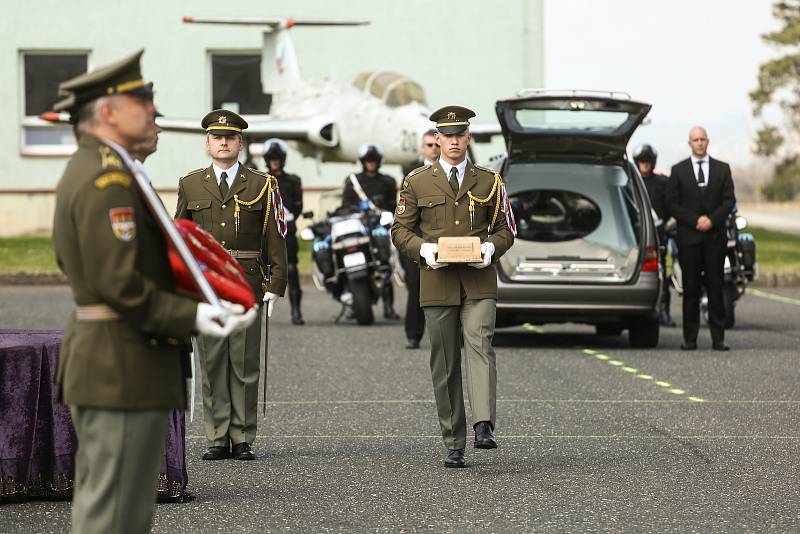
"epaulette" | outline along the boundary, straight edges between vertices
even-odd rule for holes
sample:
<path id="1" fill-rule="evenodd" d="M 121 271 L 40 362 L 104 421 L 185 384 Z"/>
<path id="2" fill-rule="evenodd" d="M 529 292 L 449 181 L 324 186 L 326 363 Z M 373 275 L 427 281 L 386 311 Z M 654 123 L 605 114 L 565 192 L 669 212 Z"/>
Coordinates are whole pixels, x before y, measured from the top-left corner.
<path id="1" fill-rule="evenodd" d="M 272 184 L 273 188 L 278 188 L 278 183 L 277 178 L 265 171 L 262 171 L 258 169 L 248 167 L 247 169 L 254 173 L 267 179 L 267 182 Z"/>
<path id="2" fill-rule="evenodd" d="M 252 168 L 248 167 L 248 171 L 249 170 L 254 173 L 268 178 L 272 176 L 271 175 L 265 171 L 262 171 L 256 168 Z"/>
<path id="3" fill-rule="evenodd" d="M 422 172 L 431 168 L 431 165 L 427 164 L 424 165 L 413 170 L 403 179 L 404 188 L 407 183 L 409 179 L 418 174 Z"/>
<path id="4" fill-rule="evenodd" d="M 179 179 L 179 181 L 193 174 L 201 172 L 205 170 L 205 168 L 199 168 L 194 170 L 193 170 L 186 173 Z"/>
<path id="5" fill-rule="evenodd" d="M 493 175 L 497 172 L 499 172 L 495 170 L 487 167 L 485 167 L 475 164 L 473 164 L 475 168 L 489 173 Z"/>

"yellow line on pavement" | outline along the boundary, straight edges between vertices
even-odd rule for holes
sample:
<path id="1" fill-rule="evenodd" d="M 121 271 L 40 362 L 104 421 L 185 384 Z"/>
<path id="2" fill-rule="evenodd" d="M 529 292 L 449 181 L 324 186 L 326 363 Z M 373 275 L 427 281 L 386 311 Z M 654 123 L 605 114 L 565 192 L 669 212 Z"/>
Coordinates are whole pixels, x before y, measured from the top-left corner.
<path id="1" fill-rule="evenodd" d="M 747 293 L 763 298 L 783 303 L 796 305 L 800 306 L 800 300 L 792 298 L 777 294 L 762 291 L 758 289 L 753 288 L 747 290 Z"/>
<path id="2" fill-rule="evenodd" d="M 525 323 L 524 322 L 523 327 L 530 331 L 541 334 L 546 332 L 540 327 L 529 323 Z"/>
<path id="3" fill-rule="evenodd" d="M 584 354 L 592 355 L 597 359 L 617 368 L 624 372 L 631 374 L 638 378 L 649 381 L 654 379 L 652 375 L 641 373 L 640 375 L 638 369 L 633 367 L 627 366 L 622 360 L 613 359 L 608 355 L 599 353 L 595 350 L 590 348 L 577 348 Z M 685 395 L 687 391 L 673 386 L 669 382 L 661 381 L 653 381 L 656 385 L 675 395 Z M 705 398 L 694 396 L 689 396 L 688 399 L 691 402 L 705 402 Z"/>

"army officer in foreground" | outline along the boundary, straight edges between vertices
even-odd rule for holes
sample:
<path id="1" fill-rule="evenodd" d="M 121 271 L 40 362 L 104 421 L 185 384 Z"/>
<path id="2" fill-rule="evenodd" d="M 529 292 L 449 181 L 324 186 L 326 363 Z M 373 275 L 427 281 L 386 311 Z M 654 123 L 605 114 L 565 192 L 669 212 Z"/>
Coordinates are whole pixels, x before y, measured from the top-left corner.
<path id="1" fill-rule="evenodd" d="M 465 156 L 470 142 L 469 118 L 476 116 L 470 109 L 449 105 L 432 113 L 430 120 L 435 121 L 441 153 L 439 160 L 418 169 L 404 179 L 392 232 L 392 240 L 399 251 L 421 266 L 420 303 L 425 313 L 431 347 L 430 365 L 442 436 L 447 450 L 444 461 L 446 467 L 465 467 L 466 421 L 462 388 L 460 338 L 463 334 L 468 390 L 476 448 L 491 449 L 498 447 L 494 435 L 496 412 L 496 360 L 492 342 L 494 332 L 497 291 L 496 271 L 491 265 L 513 245 L 514 237 L 510 208 L 505 201 L 502 180 L 494 171 L 473 165 Z M 438 237 L 479 236 L 483 262 L 447 265 L 437 262 Z"/>

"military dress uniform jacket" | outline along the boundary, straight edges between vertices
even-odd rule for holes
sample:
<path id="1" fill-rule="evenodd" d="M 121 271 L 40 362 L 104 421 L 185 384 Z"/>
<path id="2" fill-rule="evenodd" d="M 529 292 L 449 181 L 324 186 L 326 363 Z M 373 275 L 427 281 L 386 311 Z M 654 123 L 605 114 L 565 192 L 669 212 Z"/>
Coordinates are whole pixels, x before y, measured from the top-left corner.
<path id="1" fill-rule="evenodd" d="M 367 175 L 365 171 L 355 175 L 365 194 L 379 209 L 387 211 L 394 211 L 397 203 L 397 185 L 395 179 L 390 176 L 379 173 L 373 176 Z M 345 180 L 341 206 L 350 207 L 358 206 L 360 199 L 355 190 L 348 176 Z"/>
<path id="2" fill-rule="evenodd" d="M 146 206 L 132 174 L 114 150 L 93 136 L 81 135 L 77 151 L 68 164 L 57 187 L 53 237 L 57 262 L 69 280 L 73 296 L 78 306 L 101 304 L 108 306 L 120 316 L 116 319 L 78 320 L 73 315 L 66 328 L 57 375 L 64 402 L 75 406 L 120 409 L 153 409 L 186 408 L 185 378 L 188 374 L 188 339 L 194 327 L 197 302 L 176 293 L 164 235 Z"/>
<path id="3" fill-rule="evenodd" d="M 212 166 L 190 172 L 179 180 L 177 208 L 175 218 L 191 219 L 215 237 L 227 249 L 233 251 L 261 251 L 260 259 L 236 258 L 244 269 L 249 283 L 259 298 L 267 291 L 283 296 L 287 283 L 287 254 L 285 241 L 278 233 L 270 194 L 266 190 L 259 201 L 251 205 L 240 205 L 238 233 L 234 216 L 236 204 L 233 196 L 237 195 L 240 202 L 248 203 L 259 197 L 267 182 L 269 174 L 248 168 L 240 164 L 238 172 L 225 198 L 223 200 Z M 269 280 L 264 281 L 262 270 L 268 264 L 271 271 Z M 266 233 L 262 235 L 265 216 L 267 220 Z M 267 214 L 267 202 L 271 205 Z"/>
<path id="4" fill-rule="evenodd" d="M 494 172 L 474 165 L 468 161 L 463 181 L 457 194 L 454 194 L 444 171 L 438 161 L 434 165 L 426 166 L 416 170 L 404 179 L 392 229 L 392 241 L 399 251 L 417 263 L 421 261 L 419 250 L 423 243 L 436 243 L 439 237 L 478 236 L 482 242 L 488 241 L 494 244 L 495 250 L 492 260 L 493 264 L 510 248 L 514 240 L 501 207 L 490 234 L 488 227 L 495 209 L 496 195 L 482 203 L 476 203 L 472 228 L 470 224 L 468 190 L 474 196 L 481 199 L 488 197 L 495 182 Z M 461 305 L 463 289 L 466 299 L 497 299 L 497 277 L 495 268 L 477 269 L 464 264 L 453 264 L 435 270 L 428 268 L 422 269 L 420 284 L 420 306 L 448 306 Z M 415 233 L 418 228 L 421 235 Z"/>

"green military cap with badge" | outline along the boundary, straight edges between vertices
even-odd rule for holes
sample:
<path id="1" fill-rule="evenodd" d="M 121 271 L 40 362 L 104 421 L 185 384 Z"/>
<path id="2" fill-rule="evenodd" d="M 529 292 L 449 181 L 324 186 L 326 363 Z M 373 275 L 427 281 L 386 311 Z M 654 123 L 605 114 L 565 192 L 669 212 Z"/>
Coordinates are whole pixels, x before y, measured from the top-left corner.
<path id="1" fill-rule="evenodd" d="M 85 104 L 102 97 L 120 94 L 133 94 L 152 98 L 153 92 L 153 82 L 145 82 L 141 74 L 140 61 L 144 48 L 118 61 L 63 82 L 59 86 L 59 95 L 60 99 L 53 107 L 54 111 L 66 111 L 70 113 L 72 122 L 76 121 L 77 111 Z"/>
<path id="2" fill-rule="evenodd" d="M 229 136 L 239 134 L 248 127 L 248 123 L 239 115 L 231 111 L 223 109 L 218 109 L 210 112 L 202 119 L 201 124 L 202 128 L 209 134 L 225 136 Z"/>
<path id="3" fill-rule="evenodd" d="M 456 134 L 467 130 L 469 126 L 469 119 L 476 116 L 475 112 L 467 108 L 460 106 L 445 106 L 435 111 L 429 116 L 429 120 L 434 121 L 439 132 L 446 135 Z"/>

